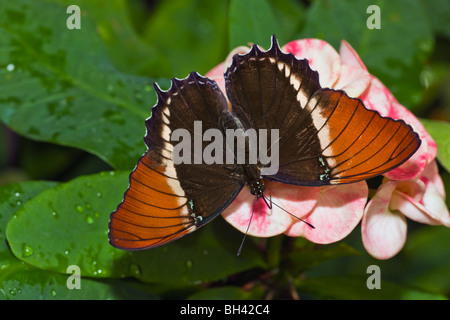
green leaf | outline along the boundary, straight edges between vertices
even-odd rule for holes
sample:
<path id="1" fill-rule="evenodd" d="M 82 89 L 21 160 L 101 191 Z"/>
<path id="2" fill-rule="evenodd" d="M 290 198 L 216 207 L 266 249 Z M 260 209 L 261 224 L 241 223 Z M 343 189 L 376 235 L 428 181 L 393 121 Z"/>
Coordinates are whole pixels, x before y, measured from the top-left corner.
<path id="1" fill-rule="evenodd" d="M 128 13 L 129 6 L 136 5 L 145 5 L 138 2 L 133 2 L 122 0 L 99 0 L 95 1 L 85 0 L 78 0 L 77 5 L 91 14 L 99 34 L 106 45 L 108 55 L 115 67 L 124 72 L 145 76 L 160 77 L 166 77 L 171 76 L 172 72 L 170 61 L 167 56 L 161 52 L 161 47 L 153 43 L 145 41 L 136 31 L 132 25 L 134 17 L 130 17 Z M 67 6 L 73 4 L 73 0 L 64 0 Z M 140 8 L 142 14 L 146 14 L 145 8 Z"/>
<path id="2" fill-rule="evenodd" d="M 4 270 L 15 260 L 11 253 L 6 241 L 5 231 L 7 224 L 10 219 L 19 208 L 30 199 L 41 192 L 58 184 L 54 182 L 36 181 L 32 181 L 30 182 L 25 182 L 6 185 L 0 187 L 0 270 Z"/>
<path id="3" fill-rule="evenodd" d="M 172 66 L 172 76 L 179 78 L 185 78 L 192 70 L 203 74 L 225 59 L 227 52 L 227 9 L 228 1 L 224 0 L 173 0 L 171 1 L 160 1 L 152 13 L 143 32 L 143 37 L 147 42 L 155 45 L 167 58 Z"/>
<path id="4" fill-rule="evenodd" d="M 121 201 L 128 182 L 128 172 L 104 173 L 77 178 L 67 183 L 62 184 L 43 192 L 26 203 L 18 210 L 7 226 L 7 240 L 12 251 L 17 258 L 39 268 L 64 273 L 69 265 L 78 265 L 82 276 L 105 278 L 127 277 L 132 276 L 147 282 L 187 284 L 215 281 L 232 274 L 253 268 L 265 266 L 260 254 L 250 241 L 246 244 L 241 256 L 237 258 L 236 253 L 243 235 L 219 219 L 192 234 L 171 244 L 149 250 L 134 252 L 123 251 L 112 247 L 107 238 L 109 216 Z"/>
<path id="5" fill-rule="evenodd" d="M 439 35 L 445 36 L 448 39 L 450 39 L 450 2 L 446 0 L 433 0 L 435 1 L 420 0 L 428 16 L 428 19 L 432 26 L 435 32 Z"/>
<path id="6" fill-rule="evenodd" d="M 117 277 L 129 275 L 126 266 L 115 264 L 113 259 L 123 257 L 124 253 L 109 245 L 107 235 L 109 216 L 122 198 L 128 182 L 128 173 L 105 173 L 78 178 L 45 191 L 41 193 L 20 207 L 8 224 L 6 232 L 8 242 L 12 251 L 17 258 L 37 267 L 44 269 L 65 273 L 69 265 L 76 265 L 80 267 L 82 276 Z"/>
<path id="7" fill-rule="evenodd" d="M 450 172 L 450 123 L 442 121 L 438 121 L 425 119 L 420 119 L 421 123 L 425 126 L 425 128 L 435 141 L 438 147 L 437 152 L 437 156 L 439 161 L 446 169 L 446 170 Z"/>
<path id="8" fill-rule="evenodd" d="M 293 252 L 288 256 L 290 263 L 291 261 L 292 269 L 291 267 L 292 272 L 297 273 L 314 267 L 326 261 L 342 257 L 349 256 L 359 255 L 361 253 L 349 245 L 345 243 L 340 243 L 336 245 L 319 246 L 315 245 L 314 246 L 310 245 L 305 246 L 298 251 Z M 300 241 L 304 241 L 303 239 L 299 239 Z"/>
<path id="9" fill-rule="evenodd" d="M 0 274 L 0 300 L 106 300 L 117 299 L 121 300 L 126 299 L 158 299 L 157 295 L 153 294 L 150 289 L 142 284 L 125 280 L 116 280 L 112 281 L 84 278 L 80 278 L 80 289 L 69 289 L 67 283 L 69 275 L 64 275 L 36 268 L 17 260 L 18 261 Z"/>
<path id="10" fill-rule="evenodd" d="M 280 27 L 272 11 L 270 4 L 265 0 L 249 0 L 245 1 L 235 0 L 231 0 L 229 10 L 229 35 L 230 39 L 229 50 L 239 46 L 246 46 L 250 43 L 255 43 L 266 49 L 270 48 L 270 39 L 273 34 L 277 35 L 277 37 L 280 43 L 284 43 L 286 40 L 284 36 L 284 33 Z"/>
<path id="11" fill-rule="evenodd" d="M 275 34 L 284 41 L 279 44 L 282 45 L 292 40 L 296 39 L 295 37 L 300 31 L 304 23 L 305 5 L 301 2 L 294 0 L 268 0 L 272 8 L 272 11 L 275 18 L 279 27 L 277 32 L 281 32 L 281 34 Z"/>
<path id="12" fill-rule="evenodd" d="M 403 253 L 404 257 L 404 263 L 403 267 L 408 269 L 407 273 L 403 272 L 401 282 L 406 283 L 434 292 L 448 295 L 450 288 L 450 257 L 447 253 L 447 249 L 446 245 L 450 240 L 450 230 L 444 226 L 426 226 L 415 231 L 409 234 Z M 400 270 L 403 266 L 398 266 Z"/>
<path id="13" fill-rule="evenodd" d="M 110 282 L 81 278 L 80 282 L 82 290 L 69 290 L 66 284 L 69 275 L 64 275 L 39 269 L 23 262 L 14 257 L 6 242 L 5 231 L 7 223 L 13 215 L 15 211 L 35 196 L 43 191 L 55 186 L 56 182 L 36 181 L 30 181 L 1 186 L 0 190 L 0 300 L 9 299 L 103 299 L 155 299 L 155 295 L 145 288 L 138 284 L 125 281 Z"/>
<path id="14" fill-rule="evenodd" d="M 374 299 L 417 300 L 447 300 L 444 295 L 437 294 L 404 285 L 395 284 L 382 278 L 380 289 L 369 289 L 367 286 L 367 278 L 371 275 L 367 273 L 367 277 L 353 276 L 334 276 L 310 278 L 302 280 L 298 279 L 296 283 L 300 293 L 306 293 L 313 294 L 315 297 L 323 299 L 345 299 L 370 300 Z"/>
<path id="15" fill-rule="evenodd" d="M 433 34 L 421 2 L 404 0 L 390 1 L 355 0 L 351 1 L 323 0 L 318 0 L 313 2 L 306 15 L 305 29 L 299 34 L 299 38 L 305 38 L 310 37 L 321 38 L 329 42 L 338 50 L 341 40 L 346 39 L 358 53 L 370 72 L 379 78 L 393 93 L 399 102 L 411 108 L 419 103 L 421 98 L 423 89 L 420 83 L 420 75 L 426 58 L 431 54 L 434 44 Z M 381 29 L 368 29 L 366 23 L 371 14 L 366 12 L 370 5 L 376 5 L 380 7 Z"/>
<path id="16" fill-rule="evenodd" d="M 133 252 L 132 263 L 139 267 L 138 278 L 144 281 L 171 284 L 200 284 L 219 280 L 236 273 L 258 267 L 263 268 L 267 267 L 260 253 L 250 241 L 246 242 L 240 256 L 236 256 L 243 234 L 232 227 L 220 217 L 203 228 L 173 243 L 145 251 Z"/>
<path id="17" fill-rule="evenodd" d="M 2 53 L 0 57 L 0 120 L 17 132 L 30 138 L 83 149 L 96 155 L 116 168 L 132 168 L 136 160 L 145 150 L 142 138 L 145 132 L 144 120 L 150 115 L 150 107 L 156 100 L 151 84 L 155 79 L 130 75 L 117 70 L 109 61 L 104 43 L 98 35 L 88 12 L 82 10 L 82 19 L 81 30 L 66 28 L 66 6 L 44 1 L 35 1 L 31 6 L 28 1 L 19 0 L 4 2 L 0 14 L 0 40 Z"/>

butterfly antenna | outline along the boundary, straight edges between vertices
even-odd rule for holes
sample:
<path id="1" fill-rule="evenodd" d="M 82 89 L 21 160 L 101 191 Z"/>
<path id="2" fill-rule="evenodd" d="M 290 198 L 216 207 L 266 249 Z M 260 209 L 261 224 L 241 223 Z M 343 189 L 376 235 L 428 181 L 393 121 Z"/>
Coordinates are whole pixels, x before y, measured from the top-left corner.
<path id="1" fill-rule="evenodd" d="M 253 216 L 256 204 L 256 202 L 258 199 L 258 197 L 255 197 L 255 199 L 253 203 L 253 207 L 251 215 L 248 226 L 241 243 L 237 253 L 237 256 L 239 256 L 243 247 L 244 242 L 245 242 L 246 237 L 248 233 L 249 229 Z"/>
<path id="2" fill-rule="evenodd" d="M 306 221 L 296 216 L 283 208 L 274 202 L 273 203 L 271 198 L 269 199 L 264 195 L 263 194 L 263 198 L 267 205 L 267 201 L 269 201 L 271 205 L 269 208 L 271 208 L 273 204 L 274 205 L 280 209 L 287 213 L 293 217 L 301 221 L 306 224 L 313 229 L 315 229 L 315 227 L 313 225 Z"/>

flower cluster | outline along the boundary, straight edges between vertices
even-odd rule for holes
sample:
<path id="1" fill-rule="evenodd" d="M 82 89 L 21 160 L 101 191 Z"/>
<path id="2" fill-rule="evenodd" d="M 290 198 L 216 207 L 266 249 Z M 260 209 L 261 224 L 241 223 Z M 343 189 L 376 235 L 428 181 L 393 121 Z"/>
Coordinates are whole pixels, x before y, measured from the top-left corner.
<path id="1" fill-rule="evenodd" d="M 252 220 L 248 234 L 261 237 L 269 237 L 283 233 L 290 236 L 301 236 L 315 243 L 326 244 L 338 241 L 346 237 L 362 220 L 361 227 L 363 244 L 369 254 L 378 259 L 389 259 L 398 253 L 405 244 L 407 232 L 406 217 L 421 223 L 450 226 L 450 215 L 445 203 L 445 194 L 442 180 L 439 175 L 435 159 L 437 151 L 437 145 L 418 120 L 410 111 L 400 104 L 380 80 L 370 74 L 358 55 L 346 41 L 342 41 L 339 53 L 327 42 L 317 39 L 303 39 L 290 42 L 282 47 L 282 51 L 294 54 L 298 58 L 308 58 L 311 68 L 319 72 L 321 86 L 344 90 L 349 96 L 361 99 L 367 108 L 378 111 L 381 115 L 397 119 L 402 119 L 413 127 L 422 140 L 421 146 L 411 158 L 399 167 L 384 174 L 383 181 L 368 203 L 369 190 L 366 181 L 351 184 L 320 187 L 305 187 L 289 185 L 265 180 L 267 194 L 279 205 L 286 210 L 317 227 L 313 229 L 279 208 L 275 206 L 270 210 L 261 198 L 255 205 Z M 235 200 L 222 214 L 227 221 L 242 232 L 246 232 L 255 199 L 245 187 Z M 238 47 L 231 52 L 225 61 L 208 72 L 206 76 L 216 81 L 221 89 L 225 93 L 224 71 L 231 62 L 232 56 L 237 53 L 248 53 L 249 47 Z"/>

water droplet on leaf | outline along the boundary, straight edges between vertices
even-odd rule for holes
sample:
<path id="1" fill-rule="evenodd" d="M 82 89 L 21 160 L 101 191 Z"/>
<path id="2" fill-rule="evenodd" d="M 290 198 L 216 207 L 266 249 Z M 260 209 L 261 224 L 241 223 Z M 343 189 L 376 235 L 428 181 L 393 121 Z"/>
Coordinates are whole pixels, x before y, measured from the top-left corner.
<path id="1" fill-rule="evenodd" d="M 29 245 L 23 244 L 22 247 L 22 256 L 23 258 L 27 258 L 31 256 L 33 253 L 33 248 Z"/>
<path id="2" fill-rule="evenodd" d="M 86 217 L 86 221 L 88 224 L 92 224 L 94 221 L 93 217 L 89 215 Z"/>
<path id="3" fill-rule="evenodd" d="M 141 269 L 137 264 L 133 263 L 131 263 L 129 267 L 129 271 L 130 275 L 134 276 L 136 277 L 141 275 Z"/>

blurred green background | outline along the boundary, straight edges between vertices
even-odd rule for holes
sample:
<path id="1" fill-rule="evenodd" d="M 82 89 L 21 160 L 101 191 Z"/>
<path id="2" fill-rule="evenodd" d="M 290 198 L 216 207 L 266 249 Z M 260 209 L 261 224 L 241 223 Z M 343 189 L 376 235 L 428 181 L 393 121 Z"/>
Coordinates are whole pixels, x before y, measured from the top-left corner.
<path id="1" fill-rule="evenodd" d="M 122 0 L 71 1 L 57 0 L 0 0 L 0 299 L 127 299 L 208 298 L 229 299 L 296 298 L 319 299 L 446 299 L 450 297 L 450 259 L 445 246 L 450 240 L 450 230 L 441 226 L 434 227 L 408 222 L 408 238 L 404 250 L 391 260 L 381 261 L 371 258 L 362 247 L 359 227 L 340 243 L 324 246 L 282 236 L 266 239 L 250 238 L 240 257 L 235 257 L 242 235 L 219 218 L 197 232 L 170 245 L 142 252 L 124 252 L 110 247 L 106 237 L 109 215 L 121 200 L 127 185 L 129 172 L 146 149 L 143 140 L 145 129 L 144 122 L 156 100 L 152 82 L 167 90 L 171 77 L 184 78 L 191 70 L 204 74 L 222 61 L 233 48 L 253 42 L 269 48 L 271 34 L 276 34 L 281 45 L 293 40 L 309 37 L 325 39 L 338 50 L 341 39 L 345 39 L 355 48 L 370 71 L 388 87 L 399 101 L 419 117 L 437 142 L 440 170 L 448 194 L 450 190 L 450 4 L 447 0 L 395 0 L 391 1 L 345 0 L 245 0 L 170 0 L 166 1 Z M 80 265 L 82 290 L 70 290 L 66 288 L 67 266 Z M 371 265 L 381 266 L 382 290 L 367 290 L 367 268 Z M 369 30 L 366 26 L 368 5 L 377 4 L 381 10 L 381 29 Z M 65 9 L 74 3 L 81 8 L 81 30 L 69 30 L 65 24 L 70 15 Z"/>

